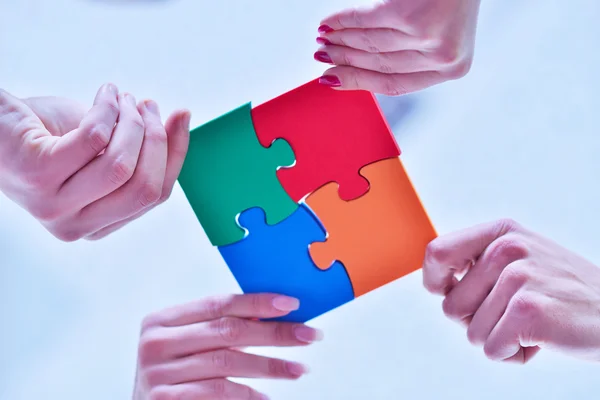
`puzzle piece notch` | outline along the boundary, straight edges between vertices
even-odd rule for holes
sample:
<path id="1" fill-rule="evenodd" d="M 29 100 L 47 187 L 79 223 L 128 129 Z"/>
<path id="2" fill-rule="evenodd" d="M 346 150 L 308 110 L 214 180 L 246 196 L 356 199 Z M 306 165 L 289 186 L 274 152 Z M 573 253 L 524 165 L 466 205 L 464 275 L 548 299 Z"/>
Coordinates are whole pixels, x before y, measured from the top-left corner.
<path id="1" fill-rule="evenodd" d="M 360 197 L 368 191 L 369 183 L 358 173 L 363 166 L 383 159 L 399 157 L 400 150 L 373 94 L 366 91 L 341 91 L 326 87 L 316 79 L 262 104 L 252 109 L 252 117 L 259 141 L 267 149 L 276 138 L 283 138 L 290 144 L 296 156 L 296 165 L 290 168 L 282 168 L 277 171 L 277 175 L 284 188 L 294 201 L 299 202 L 306 196 L 329 182 L 336 182 L 340 184 L 339 197 L 347 201 Z"/>
<path id="2" fill-rule="evenodd" d="M 299 206 L 292 200 L 281 185 L 277 177 L 277 167 L 295 165 L 295 156 L 291 147 L 284 139 L 275 140 L 269 148 L 265 148 L 259 142 L 252 122 L 250 102 L 239 107 L 191 131 L 189 149 L 179 179 L 182 188 L 196 215 L 212 244 L 216 246 L 221 246 L 237 242 L 245 237 L 245 233 L 237 224 L 236 217 L 245 210 L 254 207 L 260 207 L 266 211 L 267 221 L 271 224 L 276 224 L 292 214 Z"/>
<path id="3" fill-rule="evenodd" d="M 300 301 L 300 308 L 287 315 L 273 320 L 303 323 L 345 304 L 353 299 L 353 292 L 349 277 L 341 263 L 335 263 L 326 271 L 319 270 L 309 257 L 308 246 L 312 242 L 326 239 L 321 225 L 307 205 L 301 205 L 294 213 L 280 223 L 273 225 L 267 225 L 264 211 L 259 208 L 252 208 L 245 211 L 239 217 L 239 224 L 250 232 L 245 239 L 233 244 L 219 247 L 219 250 L 244 293 L 274 293 L 297 297 Z"/>
<path id="4" fill-rule="evenodd" d="M 420 268 L 422 264 L 426 247 L 437 235 L 399 158 L 378 161 L 365 167 L 360 171 L 372 184 L 368 193 L 358 199 L 347 202 L 339 198 L 335 184 L 328 184 L 308 196 L 306 202 L 320 219 L 329 235 L 327 239 L 312 243 L 309 248 L 309 254 L 319 269 L 327 270 L 334 261 L 342 262 L 351 278 L 355 298 L 411 273 Z"/>

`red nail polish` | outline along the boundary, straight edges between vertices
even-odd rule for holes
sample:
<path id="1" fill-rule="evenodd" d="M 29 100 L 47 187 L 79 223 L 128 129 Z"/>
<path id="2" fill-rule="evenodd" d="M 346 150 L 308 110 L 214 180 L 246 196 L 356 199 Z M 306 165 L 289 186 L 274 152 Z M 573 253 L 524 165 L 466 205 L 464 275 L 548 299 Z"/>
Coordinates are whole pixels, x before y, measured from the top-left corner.
<path id="1" fill-rule="evenodd" d="M 325 75 L 320 78 L 319 79 L 319 83 L 320 83 L 327 86 L 333 87 L 337 87 L 341 86 L 341 84 L 340 80 L 336 76 L 330 75 Z"/>
<path id="2" fill-rule="evenodd" d="M 323 45 L 329 45 L 333 44 L 326 38 L 322 37 L 317 37 L 316 40 L 317 43 Z"/>
<path id="3" fill-rule="evenodd" d="M 321 62 L 331 64 L 333 64 L 331 57 L 325 52 L 323 51 L 316 51 L 314 55 L 314 59 Z"/>
<path id="4" fill-rule="evenodd" d="M 320 27 L 319 25 L 318 32 L 321 33 L 328 33 L 333 31 L 333 29 L 327 25 L 321 25 Z"/>

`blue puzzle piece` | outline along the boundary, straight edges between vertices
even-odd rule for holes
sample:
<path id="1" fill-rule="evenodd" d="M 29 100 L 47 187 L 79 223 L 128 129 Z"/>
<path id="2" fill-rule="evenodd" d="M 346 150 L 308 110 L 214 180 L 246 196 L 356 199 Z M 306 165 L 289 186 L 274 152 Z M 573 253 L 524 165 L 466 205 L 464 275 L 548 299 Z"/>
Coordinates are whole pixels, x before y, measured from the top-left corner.
<path id="1" fill-rule="evenodd" d="M 292 322 L 305 322 L 349 302 L 354 298 L 351 282 L 343 265 L 337 261 L 329 270 L 319 270 L 310 257 L 308 248 L 311 243 L 324 241 L 326 237 L 324 229 L 307 205 L 301 205 L 295 212 L 278 224 L 267 225 L 264 211 L 259 208 L 252 208 L 245 211 L 239 216 L 239 225 L 248 230 L 249 234 L 239 242 L 220 247 L 219 250 L 244 293 L 276 293 L 294 297 L 300 299 L 300 308 L 292 313 L 273 320 Z"/>

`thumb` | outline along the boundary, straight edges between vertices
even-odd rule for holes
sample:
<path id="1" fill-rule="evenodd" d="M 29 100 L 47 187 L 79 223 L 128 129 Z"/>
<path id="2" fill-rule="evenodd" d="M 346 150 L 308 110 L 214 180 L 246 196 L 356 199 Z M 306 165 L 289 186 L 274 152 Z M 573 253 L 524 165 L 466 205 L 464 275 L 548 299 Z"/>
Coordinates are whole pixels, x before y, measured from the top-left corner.
<path id="1" fill-rule="evenodd" d="M 0 89 L 0 143 L 6 142 L 7 140 L 18 139 L 31 135 L 42 136 L 49 135 L 40 119 L 36 115 L 24 102 L 2 89 Z"/>
<path id="2" fill-rule="evenodd" d="M 331 15 L 321 21 L 320 31 L 324 33 L 330 29 L 335 30 L 347 29 L 352 28 L 356 29 L 383 28 L 394 28 L 398 25 L 394 18 L 394 13 L 390 12 L 389 5 L 385 3 L 378 3 L 372 6 L 346 9 Z"/>

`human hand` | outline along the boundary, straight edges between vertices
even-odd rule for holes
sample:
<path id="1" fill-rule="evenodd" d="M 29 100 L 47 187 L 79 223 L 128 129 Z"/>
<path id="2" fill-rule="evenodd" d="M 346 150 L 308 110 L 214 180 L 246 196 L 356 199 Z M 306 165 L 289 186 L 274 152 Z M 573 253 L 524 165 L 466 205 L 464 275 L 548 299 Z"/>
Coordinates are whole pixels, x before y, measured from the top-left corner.
<path id="1" fill-rule="evenodd" d="M 108 84 L 101 87 L 90 110 L 81 105 L 67 99 L 52 97 L 43 97 L 21 100 L 0 89 L 0 190 L 41 222 L 53 235 L 62 240 L 99 239 L 122 227 L 164 201 L 169 197 L 183 164 L 188 147 L 190 115 L 188 111 L 176 111 L 167 120 L 163 127 L 157 104 L 149 99 L 138 104 L 132 95 L 120 93 L 114 85 Z"/>
<path id="2" fill-rule="evenodd" d="M 207 400 L 211 399 L 252 400 L 268 399 L 267 397 L 246 386 L 231 382 L 226 378 L 250 378 L 297 379 L 308 371 L 302 364 L 245 353 L 240 349 L 249 346 L 305 346 L 322 338 L 320 332 L 303 324 L 258 321 L 257 319 L 272 318 L 283 316 L 298 308 L 298 301 L 292 298 L 270 294 L 250 294 L 208 299 L 167 309 L 147 317 L 143 323 L 139 347 L 137 372 L 133 400 L 163 399 L 182 399 Z"/>
<path id="3" fill-rule="evenodd" d="M 402 95 L 424 89 L 451 79 L 457 79 L 466 75 L 472 64 L 480 0 L 384 0 L 368 8 L 354 8 L 341 11 L 322 20 L 317 41 L 322 47 L 314 54 L 315 60 L 336 65 L 326 71 L 320 79 L 321 83 L 339 89 L 364 90 L 387 95 Z"/>
<path id="4" fill-rule="evenodd" d="M 467 335 L 472 344 L 483 345 L 484 353 L 491 359 L 526 363 L 542 348 L 557 350 L 580 358 L 600 361 L 600 269 L 585 259 L 510 220 L 502 220 L 477 226 L 436 238 L 428 246 L 423 267 L 424 285 L 430 292 L 444 296 L 443 309 L 446 315 L 468 327 Z M 464 274 L 461 280 L 456 277 Z"/>

